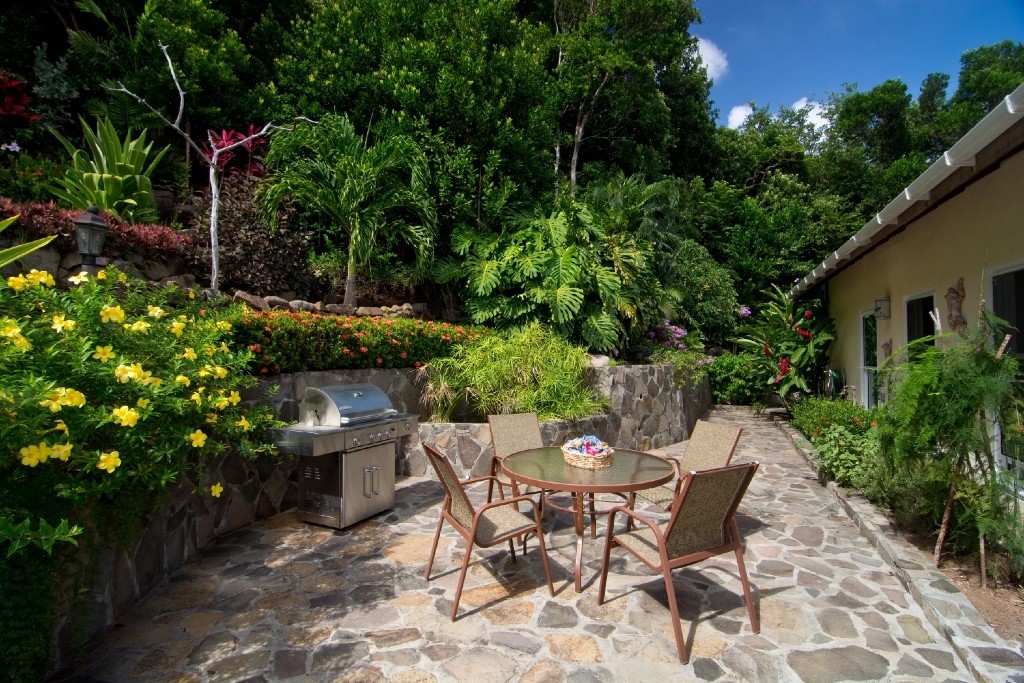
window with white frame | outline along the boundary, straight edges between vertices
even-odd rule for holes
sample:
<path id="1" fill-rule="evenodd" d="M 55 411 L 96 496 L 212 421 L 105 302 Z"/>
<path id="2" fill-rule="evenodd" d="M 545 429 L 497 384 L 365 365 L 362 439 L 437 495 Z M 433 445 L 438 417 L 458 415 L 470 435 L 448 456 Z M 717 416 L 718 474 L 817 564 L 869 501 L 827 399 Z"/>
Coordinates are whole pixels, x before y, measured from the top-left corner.
<path id="1" fill-rule="evenodd" d="M 995 275 L 992 279 L 992 309 L 996 316 L 1007 322 L 1010 327 L 1008 331 L 1012 336 L 1005 353 L 1013 353 L 1019 360 L 1024 361 L 1024 341 L 1021 330 L 1024 325 L 1024 266 L 1017 269 Z M 1019 435 L 1000 434 L 1000 448 L 1003 458 L 1003 465 L 1016 474 L 1018 481 L 1024 480 L 1024 439 Z M 1000 344 L 1002 340 L 996 339 L 993 343 Z"/>

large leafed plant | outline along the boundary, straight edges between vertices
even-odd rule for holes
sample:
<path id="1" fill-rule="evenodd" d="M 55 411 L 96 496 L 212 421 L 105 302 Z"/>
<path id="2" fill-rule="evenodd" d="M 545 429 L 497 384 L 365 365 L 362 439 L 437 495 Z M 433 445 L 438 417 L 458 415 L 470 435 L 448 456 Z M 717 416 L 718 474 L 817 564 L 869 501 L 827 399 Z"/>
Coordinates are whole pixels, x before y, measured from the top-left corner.
<path id="1" fill-rule="evenodd" d="M 68 139 L 53 131 L 71 157 L 70 165 L 52 190 L 57 197 L 74 208 L 85 209 L 93 205 L 122 219 L 134 223 L 155 222 L 157 218 L 151 175 L 170 147 L 165 147 L 151 156 L 153 142 L 147 144 L 145 130 L 134 140 L 130 130 L 122 141 L 110 119 L 97 119 L 95 132 L 84 121 L 80 119 L 87 150 L 79 149 Z"/>

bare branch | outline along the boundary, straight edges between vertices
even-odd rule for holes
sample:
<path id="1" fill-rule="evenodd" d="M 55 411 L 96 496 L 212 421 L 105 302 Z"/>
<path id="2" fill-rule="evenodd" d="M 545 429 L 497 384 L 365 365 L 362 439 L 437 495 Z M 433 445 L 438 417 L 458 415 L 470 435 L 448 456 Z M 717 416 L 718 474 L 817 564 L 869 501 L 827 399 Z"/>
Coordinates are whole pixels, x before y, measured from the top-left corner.
<path id="1" fill-rule="evenodd" d="M 185 92 L 181 86 L 168 51 L 168 46 L 162 44 L 158 44 L 167 61 L 168 67 L 179 96 L 179 109 L 173 125 L 177 129 L 180 125 L 183 116 L 185 104 Z"/>
<path id="2" fill-rule="evenodd" d="M 177 124 L 171 121 L 161 112 L 148 103 L 146 100 L 128 89 L 120 82 L 118 82 L 118 88 L 107 88 L 112 92 L 119 92 L 127 95 L 141 104 L 160 119 L 163 123 L 177 132 L 185 139 L 186 143 L 202 156 L 205 156 L 202 148 L 195 143 Z"/>

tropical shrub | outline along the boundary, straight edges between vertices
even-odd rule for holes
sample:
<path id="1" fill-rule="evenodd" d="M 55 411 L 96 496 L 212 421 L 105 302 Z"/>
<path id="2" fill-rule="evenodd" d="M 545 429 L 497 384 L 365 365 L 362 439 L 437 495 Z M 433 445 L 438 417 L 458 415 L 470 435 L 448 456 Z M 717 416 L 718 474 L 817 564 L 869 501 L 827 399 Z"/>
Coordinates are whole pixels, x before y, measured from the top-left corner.
<path id="1" fill-rule="evenodd" d="M 976 327 L 961 330 L 959 342 L 943 347 L 944 336 L 936 339 L 934 346 L 918 341 L 899 351 L 883 366 L 882 378 L 888 387 L 889 399 L 883 406 L 880 435 L 883 453 L 894 468 L 922 469 L 946 491 L 933 559 L 938 566 L 947 534 L 966 518 L 975 521 L 973 532 L 977 539 L 1006 537 L 1020 528 L 1010 503 L 1017 498 L 999 474 L 993 450 L 993 425 L 1000 422 L 1003 433 L 1014 434 L 1019 427 L 1015 402 L 1020 400 L 1014 383 L 1020 366 L 1014 356 L 995 349 L 992 340 L 1001 341 L 1005 325 L 983 309 Z M 955 518 L 957 501 L 967 504 L 968 514 Z M 896 366 L 893 358 L 904 360 Z M 967 493 L 980 485 L 976 492 Z"/>
<path id="2" fill-rule="evenodd" d="M 855 434 L 864 434 L 870 427 L 874 419 L 870 411 L 850 400 L 813 396 L 808 396 L 792 404 L 791 409 L 791 423 L 813 442 L 824 430 L 833 427 L 840 427 Z"/>
<path id="3" fill-rule="evenodd" d="M 667 320 L 654 326 L 649 335 L 655 345 L 648 355 L 649 363 L 665 363 L 673 365 L 673 382 L 679 388 L 684 388 L 688 383 L 697 384 L 703 380 L 714 358 L 704 353 L 704 347 L 697 335 L 691 334 L 685 329 L 672 324 Z"/>
<path id="4" fill-rule="evenodd" d="M 346 116 L 326 115 L 318 123 L 304 120 L 287 129 L 280 129 L 273 135 L 266 160 L 270 172 L 260 190 L 260 199 L 271 212 L 284 204 L 295 205 L 325 221 L 322 231 L 324 238 L 339 247 L 344 243 L 348 261 L 344 304 L 356 306 L 356 275 L 359 266 L 367 263 L 382 241 L 398 239 L 412 248 L 417 272 L 423 274 L 433 256 L 436 211 L 427 191 L 429 168 L 424 154 L 411 138 L 401 135 L 384 135 L 371 144 L 368 137 L 359 136 Z"/>
<path id="5" fill-rule="evenodd" d="M 80 506 L 98 499 L 113 501 L 127 488 L 162 491 L 187 470 L 201 474 L 205 460 L 229 450 L 250 457 L 270 452 L 263 440 L 273 416 L 268 408 L 245 409 L 238 391 L 257 381 L 243 371 L 252 353 L 233 351 L 226 343 L 232 326 L 175 288 L 154 290 L 110 268 L 92 277 L 84 273 L 71 278 L 73 287 L 66 291 L 56 288 L 52 275 L 36 271 L 8 278 L 0 306 L 0 401 L 0 442 L 5 459 L 0 464 L 0 478 L 8 488 L 58 474 L 48 495 Z M 58 519 L 41 519 L 34 508 L 21 511 L 7 510 L 0 525 L 0 540 L 13 553 L 30 542 L 42 545 Z M 209 490 L 219 496 L 219 483 Z"/>
<path id="6" fill-rule="evenodd" d="M 706 248 L 692 240 L 684 240 L 676 251 L 673 260 L 679 278 L 673 287 L 678 293 L 680 315 L 685 324 L 700 331 L 703 337 L 710 342 L 721 344 L 733 336 L 736 327 L 738 307 L 736 290 L 728 270 L 714 261 Z"/>
<path id="7" fill-rule="evenodd" d="M 533 324 L 518 332 L 484 336 L 467 343 L 456 345 L 449 356 L 435 358 L 422 369 L 426 382 L 424 400 L 431 412 L 431 421 L 448 422 L 456 415 L 482 421 L 486 415 L 507 412 L 535 412 L 541 420 L 554 418 L 571 419 L 592 415 L 603 407 L 587 384 L 586 373 L 590 365 L 587 349 L 572 345 L 539 324 Z"/>
<path id="8" fill-rule="evenodd" d="M 707 367 L 714 401 L 719 404 L 762 406 L 767 403 L 768 393 L 768 382 L 775 372 L 770 361 L 762 354 L 742 352 L 736 354 L 725 352 L 715 357 L 713 363 Z"/>
<path id="9" fill-rule="evenodd" d="M 41 202 L 50 200 L 52 196 L 51 186 L 63 172 L 63 167 L 55 162 L 44 157 L 34 156 L 27 153 L 9 150 L 6 154 L 0 152 L 0 192 L 16 201 L 30 201 Z M 5 145 L 0 145 L 1 151 Z"/>
<path id="10" fill-rule="evenodd" d="M 71 163 L 52 189 L 58 198 L 72 207 L 83 211 L 91 205 L 132 223 L 153 222 L 157 217 L 151 175 L 170 147 L 165 147 L 150 158 L 153 143 L 146 144 L 146 131 L 133 140 L 130 129 L 123 142 L 109 119 L 97 119 L 95 132 L 89 128 L 85 121 L 80 119 L 88 150 L 81 150 L 54 130 L 53 132 L 71 157 Z"/>
<path id="11" fill-rule="evenodd" d="M 456 345 L 469 343 L 488 334 L 487 329 L 415 319 L 319 315 L 314 313 L 276 311 L 262 312 L 241 309 L 232 313 L 234 344 L 253 353 L 251 368 L 257 374 L 337 369 L 420 367 L 435 358 L 450 354 Z"/>
<path id="12" fill-rule="evenodd" d="M 278 211 L 276 227 L 272 227 L 265 212 L 254 202 L 260 180 L 256 176 L 237 174 L 225 175 L 220 186 L 218 217 L 219 257 L 220 279 L 223 287 L 239 288 L 261 296 L 280 294 L 295 287 L 308 290 L 311 284 L 305 257 L 313 239 L 311 231 L 297 227 L 292 219 L 294 211 L 283 209 Z M 196 198 L 196 227 L 203 234 L 209 233 L 210 194 L 208 190 Z M 199 254 L 204 266 L 210 268 L 208 241 Z"/>
<path id="13" fill-rule="evenodd" d="M 819 473 L 843 486 L 862 489 L 878 471 L 879 459 L 879 446 L 877 430 L 874 426 L 864 430 L 850 429 L 840 424 L 833 424 L 822 429 L 811 439 L 817 453 L 816 459 Z"/>
<path id="14" fill-rule="evenodd" d="M 776 285 L 772 285 L 772 290 L 765 293 L 768 299 L 762 310 L 753 318 L 753 322 L 741 328 L 738 343 L 753 353 L 762 353 L 776 365 L 777 373 L 768 382 L 783 400 L 787 401 L 796 392 L 809 393 L 817 389 L 814 378 L 821 377 L 827 360 L 827 352 L 834 338 L 835 322 L 824 314 L 821 302 L 814 300 L 800 304 Z"/>

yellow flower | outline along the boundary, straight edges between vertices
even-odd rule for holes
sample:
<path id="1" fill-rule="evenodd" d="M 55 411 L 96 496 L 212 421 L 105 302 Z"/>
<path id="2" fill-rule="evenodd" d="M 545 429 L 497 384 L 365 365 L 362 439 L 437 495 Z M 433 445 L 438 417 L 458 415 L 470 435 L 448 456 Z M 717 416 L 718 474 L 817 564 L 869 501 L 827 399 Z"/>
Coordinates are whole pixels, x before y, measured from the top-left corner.
<path id="1" fill-rule="evenodd" d="M 32 349 L 32 345 L 21 333 L 10 336 L 11 342 L 17 351 L 26 352 Z"/>
<path id="2" fill-rule="evenodd" d="M 186 440 L 190 441 L 192 446 L 196 448 L 203 448 L 208 437 L 205 433 L 198 429 L 186 436 Z"/>
<path id="3" fill-rule="evenodd" d="M 28 280 L 22 275 L 8 277 L 7 282 L 8 286 L 15 290 L 16 292 L 20 292 L 28 283 Z"/>
<path id="4" fill-rule="evenodd" d="M 219 417 L 215 412 L 211 412 L 206 415 L 206 422 L 209 424 L 217 424 Z"/>
<path id="5" fill-rule="evenodd" d="M 148 331 L 151 325 L 149 322 L 139 320 L 131 324 L 130 330 L 133 332 L 137 332 L 143 334 L 148 334 Z"/>
<path id="6" fill-rule="evenodd" d="M 131 378 L 142 383 L 147 384 L 149 383 L 152 373 L 143 369 L 141 363 L 133 363 L 130 368 L 131 372 Z"/>
<path id="7" fill-rule="evenodd" d="M 191 380 L 186 376 L 182 375 L 178 375 L 175 380 L 178 383 L 180 383 L 187 387 L 191 385 Z"/>
<path id="8" fill-rule="evenodd" d="M 68 277 L 68 280 L 74 284 L 77 285 L 82 283 L 88 281 L 88 275 L 87 271 L 82 270 L 79 274 Z"/>
<path id="9" fill-rule="evenodd" d="M 181 355 L 180 357 L 190 360 L 196 360 L 197 356 L 196 352 L 191 347 L 187 347 Z"/>
<path id="10" fill-rule="evenodd" d="M 97 467 L 98 469 L 105 470 L 109 473 L 112 473 L 121 463 L 118 451 L 114 450 L 113 451 L 101 453 Z"/>
<path id="11" fill-rule="evenodd" d="M 251 424 L 244 416 L 234 424 L 238 425 L 237 426 L 241 427 L 243 431 L 247 431 L 251 429 Z"/>
<path id="12" fill-rule="evenodd" d="M 214 484 L 210 488 L 210 494 L 216 498 L 220 496 L 223 491 L 223 486 L 219 482 Z"/>
<path id="13" fill-rule="evenodd" d="M 236 391 L 231 391 L 228 398 L 232 405 L 237 405 L 241 400 L 239 393 Z"/>
<path id="14" fill-rule="evenodd" d="M 97 274 L 96 276 L 98 280 L 102 280 L 106 279 L 106 271 L 104 270 L 100 270 Z"/>
<path id="15" fill-rule="evenodd" d="M 60 400 L 60 394 L 56 392 L 50 392 L 45 399 L 39 402 L 39 405 L 50 410 L 50 411 L 55 413 L 60 411 L 62 408 Z"/>
<path id="16" fill-rule="evenodd" d="M 128 406 L 121 406 L 111 411 L 114 417 L 122 427 L 133 427 L 136 425 L 139 418 L 138 412 Z"/>
<path id="17" fill-rule="evenodd" d="M 223 353 L 229 353 L 230 351 L 229 347 L 227 346 L 225 342 L 222 342 L 218 348 L 218 350 L 222 352 Z"/>
<path id="18" fill-rule="evenodd" d="M 86 398 L 84 394 L 74 389 L 61 389 L 62 395 L 62 403 L 67 406 L 74 407 L 83 407 L 86 402 Z"/>
<path id="19" fill-rule="evenodd" d="M 150 386 L 157 387 L 163 384 L 163 378 L 155 377 L 151 376 L 151 373 L 147 372 L 145 377 L 139 381 L 144 384 Z"/>
<path id="20" fill-rule="evenodd" d="M 147 305 L 147 314 L 151 317 L 158 319 L 168 314 L 160 307 L 151 305 Z"/>
<path id="21" fill-rule="evenodd" d="M 100 314 L 102 323 L 114 322 L 119 323 L 123 322 L 125 315 L 120 306 L 104 306 L 101 310 Z"/>
<path id="22" fill-rule="evenodd" d="M 126 383 L 133 379 L 135 375 L 134 371 L 131 367 L 121 364 L 114 370 L 115 377 L 122 383 Z"/>
<path id="23" fill-rule="evenodd" d="M 220 366 L 215 366 L 211 369 L 213 373 L 216 378 L 226 378 L 228 375 L 228 371 L 224 368 Z"/>
<path id="24" fill-rule="evenodd" d="M 208 345 L 204 347 L 204 353 L 208 356 L 212 356 L 217 352 L 217 347 L 212 345 Z"/>
<path id="25" fill-rule="evenodd" d="M 67 462 L 71 453 L 73 446 L 69 443 L 64 443 L 62 444 L 54 444 L 51 449 L 50 455 L 54 458 L 59 459 L 64 462 Z"/>
<path id="26" fill-rule="evenodd" d="M 176 321 L 171 323 L 170 327 L 170 331 L 177 337 L 181 337 L 185 327 L 185 323 L 181 321 Z"/>
<path id="27" fill-rule="evenodd" d="M 190 290 L 188 293 L 189 300 L 190 299 L 195 299 L 196 297 L 196 295 L 194 291 Z"/>
<path id="28" fill-rule="evenodd" d="M 224 410 L 228 407 L 230 403 L 228 397 L 221 396 L 216 399 L 215 407 L 219 410 Z"/>
<path id="29" fill-rule="evenodd" d="M 199 377 L 205 377 L 209 376 L 210 373 L 208 369 L 209 367 L 210 366 L 206 366 L 202 369 L 198 371 L 200 372 L 197 373 Z"/>
<path id="30" fill-rule="evenodd" d="M 231 331 L 232 327 L 231 323 L 222 320 L 216 322 L 216 329 L 223 331 Z"/>
<path id="31" fill-rule="evenodd" d="M 141 409 L 146 409 L 151 402 L 149 399 L 143 397 L 137 400 L 137 406 Z"/>
<path id="32" fill-rule="evenodd" d="M 98 360 L 102 363 L 105 363 L 112 359 L 115 355 L 112 351 L 112 345 L 103 346 L 97 345 L 92 356 L 93 358 Z"/>
<path id="33" fill-rule="evenodd" d="M 61 431 L 66 435 L 70 434 L 68 428 L 63 420 L 58 419 L 54 427 L 51 431 Z"/>
<path id="34" fill-rule="evenodd" d="M 196 402 L 197 406 L 201 406 L 202 402 L 202 397 L 201 392 L 197 391 L 191 395 L 190 399 Z"/>
<path id="35" fill-rule="evenodd" d="M 124 273 L 119 273 L 118 276 L 118 281 L 123 284 L 127 283 L 127 275 Z"/>
<path id="36" fill-rule="evenodd" d="M 31 284 L 54 287 L 55 283 L 53 276 L 45 271 L 40 271 L 36 269 L 32 269 L 26 277 L 27 281 Z"/>
<path id="37" fill-rule="evenodd" d="M 19 452 L 21 459 L 21 463 L 29 467 L 35 467 L 40 463 L 44 463 L 48 459 L 50 452 L 49 446 L 45 442 L 41 442 L 37 445 L 31 445 L 21 448 Z"/>
<path id="38" fill-rule="evenodd" d="M 77 321 L 71 320 L 66 320 L 64 314 L 57 314 L 52 317 L 52 329 L 60 333 L 66 330 L 71 331 L 75 326 Z"/>

